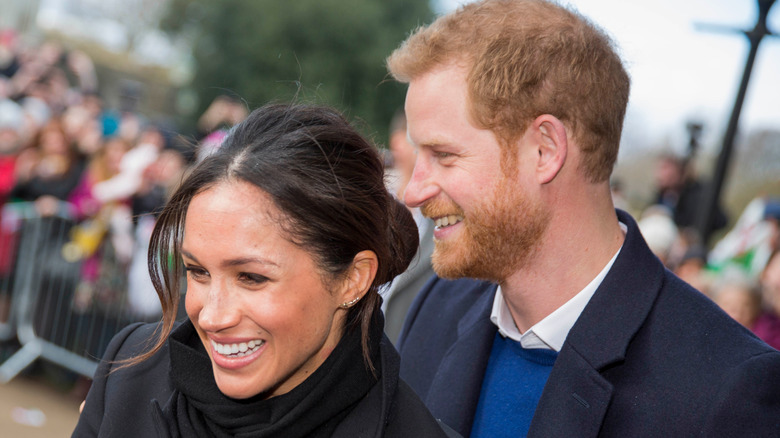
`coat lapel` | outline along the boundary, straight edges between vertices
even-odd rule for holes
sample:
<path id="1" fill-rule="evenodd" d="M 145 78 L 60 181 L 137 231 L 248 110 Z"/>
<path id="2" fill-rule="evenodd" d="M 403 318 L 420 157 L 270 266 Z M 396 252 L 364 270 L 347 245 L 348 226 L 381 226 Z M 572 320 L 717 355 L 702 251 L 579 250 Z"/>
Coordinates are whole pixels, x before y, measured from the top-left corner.
<path id="1" fill-rule="evenodd" d="M 484 374 L 497 328 L 490 320 L 490 313 L 497 285 L 490 285 L 458 323 L 458 338 L 443 358 L 435 378 L 431 386 L 426 404 L 437 417 L 442 413 L 440 420 L 456 430 L 468 430 L 473 420 L 481 389 Z"/>
<path id="2" fill-rule="evenodd" d="M 594 437 L 598 435 L 612 395 L 613 387 L 600 373 L 605 367 L 616 365 L 623 361 L 630 342 L 642 325 L 650 312 L 663 282 L 664 270 L 663 265 L 650 251 L 643 239 L 634 220 L 626 213 L 618 210 L 618 217 L 628 228 L 625 241 L 618 258 L 569 333 L 545 387 L 531 424 L 528 436 L 565 436 Z"/>
<path id="3" fill-rule="evenodd" d="M 608 382 L 582 357 L 576 352 L 564 346 L 546 384 L 529 429 L 528 437 L 554 437 L 575 436 L 584 438 L 597 436 L 612 395 L 612 385 Z"/>

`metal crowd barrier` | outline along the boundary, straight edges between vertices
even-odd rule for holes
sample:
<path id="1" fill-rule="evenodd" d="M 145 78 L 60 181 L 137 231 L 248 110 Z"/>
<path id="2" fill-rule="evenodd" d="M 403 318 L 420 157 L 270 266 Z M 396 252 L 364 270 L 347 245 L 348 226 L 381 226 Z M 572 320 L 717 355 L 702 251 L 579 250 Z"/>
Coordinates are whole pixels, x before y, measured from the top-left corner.
<path id="1" fill-rule="evenodd" d="M 92 377 L 111 337 L 129 322 L 126 310 L 126 269 L 117 259 L 108 239 L 104 238 L 98 253 L 100 267 L 98 276 L 88 284 L 83 281 L 82 270 L 86 259 L 73 252 L 74 240 L 83 225 L 77 224 L 69 214 L 67 205 L 63 204 L 56 215 L 45 217 L 39 216 L 32 205 L 27 203 L 6 204 L 2 212 L 2 234 L 0 240 L 0 250 L 7 263 L 0 265 L 0 341 L 8 342 L 15 336 L 21 347 L 0 364 L 0 383 L 8 382 L 37 359 L 44 359 L 87 377 Z"/>

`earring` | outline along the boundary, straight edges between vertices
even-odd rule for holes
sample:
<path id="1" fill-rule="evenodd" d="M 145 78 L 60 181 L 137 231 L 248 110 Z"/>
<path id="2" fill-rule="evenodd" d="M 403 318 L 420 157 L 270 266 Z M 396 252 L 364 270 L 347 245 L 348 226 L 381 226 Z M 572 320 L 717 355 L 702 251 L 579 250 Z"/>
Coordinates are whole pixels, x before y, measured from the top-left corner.
<path id="1" fill-rule="evenodd" d="M 345 309 L 346 309 L 350 307 L 359 301 L 359 300 L 363 297 L 359 296 L 354 299 L 348 302 L 345 302 L 341 304 L 341 307 Z"/>

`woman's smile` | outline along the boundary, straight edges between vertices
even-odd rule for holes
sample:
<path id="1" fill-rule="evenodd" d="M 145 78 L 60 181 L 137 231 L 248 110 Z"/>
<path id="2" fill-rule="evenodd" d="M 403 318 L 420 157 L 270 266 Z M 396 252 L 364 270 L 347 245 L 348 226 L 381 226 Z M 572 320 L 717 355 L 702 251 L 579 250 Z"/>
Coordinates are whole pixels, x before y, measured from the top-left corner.
<path id="1" fill-rule="evenodd" d="M 219 367 L 228 370 L 238 370 L 247 366 L 258 360 L 260 360 L 266 344 L 264 340 L 252 340 L 248 342 L 233 343 L 229 344 L 217 343 L 211 339 L 211 346 L 210 355 L 214 364 Z"/>

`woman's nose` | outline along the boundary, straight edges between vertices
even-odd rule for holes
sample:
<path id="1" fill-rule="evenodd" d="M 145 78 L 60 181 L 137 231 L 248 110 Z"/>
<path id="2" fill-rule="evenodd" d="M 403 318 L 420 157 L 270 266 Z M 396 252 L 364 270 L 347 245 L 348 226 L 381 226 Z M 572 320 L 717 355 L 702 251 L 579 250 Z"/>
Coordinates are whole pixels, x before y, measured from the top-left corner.
<path id="1" fill-rule="evenodd" d="M 237 325 L 241 317 L 241 309 L 237 302 L 225 288 L 212 287 L 204 296 L 197 317 L 199 326 L 206 331 L 217 332 Z"/>

